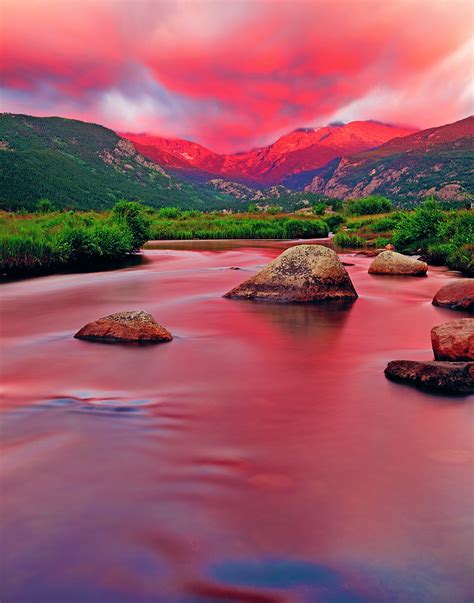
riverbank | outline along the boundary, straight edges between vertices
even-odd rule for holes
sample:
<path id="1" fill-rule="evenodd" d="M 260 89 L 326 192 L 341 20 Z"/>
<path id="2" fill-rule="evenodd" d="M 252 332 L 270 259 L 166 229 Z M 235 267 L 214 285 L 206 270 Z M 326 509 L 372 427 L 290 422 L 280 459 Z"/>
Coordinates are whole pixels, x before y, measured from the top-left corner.
<path id="1" fill-rule="evenodd" d="M 155 210 L 136 203 L 120 202 L 112 212 L 57 212 L 26 214 L 0 212 L 0 271 L 4 279 L 68 271 L 97 270 L 123 265 L 148 241 L 173 240 L 273 240 L 316 239 L 328 237 L 329 231 L 335 233 L 333 243 L 336 250 L 372 250 L 391 244 L 402 253 L 422 255 L 432 265 L 445 265 L 469 275 L 474 275 L 474 212 L 467 210 L 446 210 L 436 203 L 428 202 L 412 211 L 393 211 L 383 214 L 353 215 L 353 207 L 349 203 L 336 212 L 323 213 L 324 207 L 309 208 L 305 213 L 266 212 L 222 214 L 166 208 Z"/>
<path id="2" fill-rule="evenodd" d="M 25 214 L 0 212 L 0 273 L 4 279 L 47 274 L 88 270 L 101 270 L 120 266 L 127 262 L 148 240 L 235 239 L 305 239 L 327 237 L 330 228 L 325 220 L 314 216 L 298 216 L 294 214 L 255 214 L 247 213 L 231 215 L 185 211 L 170 207 L 155 211 L 135 203 L 121 202 L 112 212 L 56 212 Z"/>
<path id="3" fill-rule="evenodd" d="M 335 246 L 344 249 L 371 249 L 391 244 L 401 253 L 419 255 L 430 264 L 438 266 L 445 265 L 450 269 L 457 270 L 469 276 L 474 276 L 474 211 L 462 209 L 445 211 L 441 205 L 429 200 L 412 211 L 406 212 L 395 211 L 383 215 L 348 217 L 335 234 L 333 241 Z"/>
<path id="4" fill-rule="evenodd" d="M 64 272 L 69 271 L 98 270 L 120 266 L 142 247 L 149 237 L 148 223 L 143 208 L 137 203 L 120 202 L 111 212 L 50 212 L 28 214 L 5 212 L 0 212 L 0 274 L 4 279 Z"/>

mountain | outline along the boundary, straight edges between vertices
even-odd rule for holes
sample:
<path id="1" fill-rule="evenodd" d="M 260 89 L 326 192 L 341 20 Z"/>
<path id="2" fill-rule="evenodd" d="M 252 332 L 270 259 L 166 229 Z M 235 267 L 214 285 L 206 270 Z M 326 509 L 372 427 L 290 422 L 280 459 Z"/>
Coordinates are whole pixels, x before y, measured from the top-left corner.
<path id="1" fill-rule="evenodd" d="M 141 154 L 173 171 L 191 179 L 205 181 L 219 177 L 255 186 L 279 184 L 292 175 L 319 169 L 335 158 L 373 148 L 393 138 L 413 133 L 415 129 L 398 127 L 373 121 L 357 121 L 346 124 L 335 124 L 318 128 L 300 128 L 280 138 L 273 144 L 246 152 L 228 155 L 216 153 L 196 143 L 180 139 L 169 139 L 143 134 L 134 134 L 126 133 L 121 135 L 130 140 Z M 312 174 L 306 178 L 306 183 L 311 181 Z"/>
<path id="2" fill-rule="evenodd" d="M 466 194 L 474 192 L 473 162 L 474 156 L 474 116 L 453 123 L 421 131 L 407 136 L 391 140 L 374 149 L 364 152 L 350 155 L 330 164 L 317 175 L 305 190 L 338 198 L 354 198 L 366 196 L 370 194 L 381 194 L 393 199 L 411 201 L 433 195 L 445 200 L 462 200 Z"/>
<path id="3" fill-rule="evenodd" d="M 401 203 L 415 201 L 431 194 L 447 199 L 459 199 L 474 191 L 472 168 L 474 116 L 445 126 L 407 134 L 407 130 L 371 121 L 334 124 L 320 128 L 302 128 L 280 138 L 271 145 L 235 155 L 220 155 L 196 143 L 178 139 L 169 139 L 143 134 L 122 136 L 100 125 L 56 117 L 42 118 L 4 113 L 0 115 L 0 209 L 32 209 L 40 198 L 48 198 L 59 208 L 84 209 L 107 209 L 121 198 L 141 200 L 155 207 L 170 205 L 206 210 L 242 207 L 243 203 L 273 199 L 286 208 L 314 202 L 321 195 L 332 197 L 359 197 L 374 193 L 383 194 Z"/>
<path id="4" fill-rule="evenodd" d="M 47 198 L 60 208 L 83 209 L 109 209 L 119 199 L 139 199 L 153 206 L 178 205 L 184 208 L 208 209 L 229 207 L 235 204 L 235 199 L 211 188 L 184 183 L 169 174 L 157 163 L 141 155 L 129 140 L 124 139 L 111 130 L 100 125 L 56 117 L 38 118 L 25 115 L 0 114 L 0 207 L 8 209 L 32 208 L 40 198 Z"/>

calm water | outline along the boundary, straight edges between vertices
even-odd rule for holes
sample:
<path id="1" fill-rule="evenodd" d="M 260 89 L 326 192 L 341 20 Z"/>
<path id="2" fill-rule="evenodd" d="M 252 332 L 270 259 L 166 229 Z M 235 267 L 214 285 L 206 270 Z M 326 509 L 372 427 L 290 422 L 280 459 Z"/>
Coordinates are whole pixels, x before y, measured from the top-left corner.
<path id="1" fill-rule="evenodd" d="M 389 359 L 431 359 L 430 327 L 464 315 L 433 307 L 429 301 L 439 287 L 459 276 L 442 268 L 431 269 L 427 279 L 368 276 L 369 258 L 343 257 L 356 265 L 347 268 L 361 297 L 353 305 L 290 306 L 222 299 L 221 295 L 278 254 L 286 243 L 235 242 L 161 245 L 162 249 L 147 250 L 143 265 L 111 272 L 52 276 L 2 285 L 3 401 L 2 411 L 1 568 L 0 600 L 4 603 L 202 603 L 206 602 L 305 603 L 468 603 L 474 594 L 469 575 L 472 564 L 472 401 L 439 397 L 386 381 L 382 372 Z M 156 346 L 107 345 L 75 340 L 71 335 L 87 321 L 129 308 L 149 311 L 176 336 L 173 342 Z"/>

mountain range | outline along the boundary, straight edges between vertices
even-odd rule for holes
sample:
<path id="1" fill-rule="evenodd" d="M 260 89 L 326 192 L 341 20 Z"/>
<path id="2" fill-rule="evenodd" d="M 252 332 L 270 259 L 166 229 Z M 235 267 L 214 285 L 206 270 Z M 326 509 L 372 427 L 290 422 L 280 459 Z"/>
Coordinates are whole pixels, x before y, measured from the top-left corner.
<path id="1" fill-rule="evenodd" d="M 182 181 L 169 174 L 157 163 L 141 155 L 129 141 L 101 125 L 57 117 L 37 117 L 5 113 L 0 115 L 0 207 L 6 209 L 31 209 L 40 198 L 47 198 L 60 208 L 79 209 L 107 209 L 123 198 L 132 200 L 139 199 L 154 207 L 173 205 L 185 208 L 220 209 L 231 207 L 237 200 L 211 187 Z"/>
<path id="2" fill-rule="evenodd" d="M 352 198 L 363 197 L 374 193 L 384 195 L 390 198 L 421 199 L 434 194 L 441 200 L 453 200 L 462 199 L 465 194 L 474 192 L 473 162 L 474 154 L 474 116 L 450 124 L 425 130 L 403 137 L 393 139 L 376 148 L 360 153 L 350 155 L 328 165 L 312 181 L 305 190 L 314 192 L 337 198 Z"/>
<path id="3" fill-rule="evenodd" d="M 216 153 L 196 143 L 181 139 L 169 139 L 143 134 L 122 133 L 122 136 L 130 140 L 142 155 L 187 178 L 204 181 L 214 178 L 223 177 L 228 180 L 256 186 L 268 186 L 284 183 L 285 179 L 296 174 L 311 172 L 323 167 L 336 158 L 374 148 L 396 137 L 412 134 L 415 130 L 411 128 L 398 127 L 373 121 L 356 121 L 346 124 L 337 124 L 316 128 L 301 128 L 283 136 L 272 144 L 249 151 L 228 155 Z"/>
<path id="4" fill-rule="evenodd" d="M 169 139 L 148 134 L 119 134 L 100 125 L 57 117 L 37 117 L 4 113 L 0 117 L 0 206 L 6 209 L 32 208 L 39 198 L 48 198 L 58 206 L 74 209 L 104 209 L 110 207 L 120 198 L 140 199 L 152 206 L 176 205 L 184 208 L 217 209 L 241 207 L 243 202 L 277 197 L 301 201 L 303 195 L 310 193 L 339 198 L 350 198 L 382 193 L 400 204 L 418 201 L 431 194 L 443 199 L 459 200 L 473 194 L 474 120 L 472 116 L 451 124 L 419 131 L 370 121 L 357 121 L 346 124 L 333 124 L 319 128 L 301 128 L 281 137 L 273 144 L 246 152 L 229 155 L 218 154 L 196 143 L 180 139 Z"/>

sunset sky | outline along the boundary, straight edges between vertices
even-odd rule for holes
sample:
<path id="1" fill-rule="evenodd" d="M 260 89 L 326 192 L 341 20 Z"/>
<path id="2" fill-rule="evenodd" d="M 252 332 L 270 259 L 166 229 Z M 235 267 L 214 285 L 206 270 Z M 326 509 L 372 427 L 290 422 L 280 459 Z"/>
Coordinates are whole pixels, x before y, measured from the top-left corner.
<path id="1" fill-rule="evenodd" d="M 120 131 L 141 132 L 188 138 L 218 151 L 236 151 L 271 142 L 281 134 L 301 126 L 315 126 L 338 120 L 371 119 L 424 127 L 455 121 L 473 113 L 473 37 L 474 5 L 471 0 L 298 0 L 211 1 L 107 0 L 1 0 L 2 111 L 40 115 L 58 115 L 98 122 Z"/>

